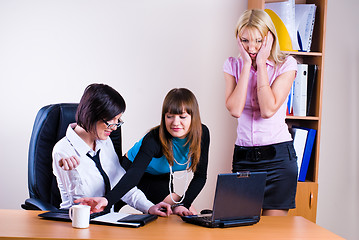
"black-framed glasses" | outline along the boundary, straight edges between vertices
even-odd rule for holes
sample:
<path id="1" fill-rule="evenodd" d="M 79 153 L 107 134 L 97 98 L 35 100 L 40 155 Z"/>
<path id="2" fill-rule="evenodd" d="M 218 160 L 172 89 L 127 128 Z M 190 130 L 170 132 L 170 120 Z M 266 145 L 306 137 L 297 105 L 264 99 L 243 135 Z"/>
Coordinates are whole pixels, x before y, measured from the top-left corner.
<path id="1" fill-rule="evenodd" d="M 114 129 L 116 126 L 117 128 L 124 124 L 124 120 L 123 122 L 120 118 L 118 121 L 118 123 L 108 123 L 107 121 L 103 120 L 102 121 L 106 124 L 107 128 L 112 129 Z"/>

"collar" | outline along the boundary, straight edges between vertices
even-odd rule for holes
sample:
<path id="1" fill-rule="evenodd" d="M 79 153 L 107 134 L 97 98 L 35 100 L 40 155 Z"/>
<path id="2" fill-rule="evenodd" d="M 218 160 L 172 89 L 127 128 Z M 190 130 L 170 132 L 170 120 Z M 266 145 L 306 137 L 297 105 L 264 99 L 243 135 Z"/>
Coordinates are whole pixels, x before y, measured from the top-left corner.
<path id="1" fill-rule="evenodd" d="M 77 134 L 74 130 L 77 124 L 75 123 L 71 123 L 73 124 L 69 124 L 69 125 L 66 132 L 66 136 L 71 145 L 72 145 L 81 158 L 81 156 L 85 156 L 89 151 L 93 156 L 99 149 L 103 148 L 109 139 L 103 140 L 96 140 L 96 148 L 94 152 Z"/>
<path id="2" fill-rule="evenodd" d="M 171 138 L 174 140 L 171 140 L 175 143 L 180 143 L 178 144 L 184 145 L 187 141 L 187 137 L 183 138 L 184 139 L 180 138 L 175 137 Z"/>

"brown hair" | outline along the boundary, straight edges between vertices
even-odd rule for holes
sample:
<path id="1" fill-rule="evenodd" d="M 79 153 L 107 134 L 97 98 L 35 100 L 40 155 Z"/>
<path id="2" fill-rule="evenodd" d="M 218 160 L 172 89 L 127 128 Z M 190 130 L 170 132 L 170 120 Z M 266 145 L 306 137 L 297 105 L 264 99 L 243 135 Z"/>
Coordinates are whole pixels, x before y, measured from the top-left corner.
<path id="1" fill-rule="evenodd" d="M 191 165 L 189 169 L 195 172 L 197 165 L 199 161 L 201 152 L 201 148 L 202 126 L 200 116 L 198 103 L 193 93 L 189 90 L 185 88 L 175 88 L 168 92 L 164 100 L 162 108 L 162 113 L 161 122 L 159 126 L 159 136 L 163 151 L 163 153 L 167 159 L 170 165 L 173 166 L 174 159 L 172 145 L 172 136 L 167 130 L 165 123 L 165 113 L 176 114 L 181 114 L 186 111 L 191 117 L 191 124 L 187 136 L 187 140 L 185 145 L 189 144 L 189 151 L 188 155 L 191 159 Z"/>

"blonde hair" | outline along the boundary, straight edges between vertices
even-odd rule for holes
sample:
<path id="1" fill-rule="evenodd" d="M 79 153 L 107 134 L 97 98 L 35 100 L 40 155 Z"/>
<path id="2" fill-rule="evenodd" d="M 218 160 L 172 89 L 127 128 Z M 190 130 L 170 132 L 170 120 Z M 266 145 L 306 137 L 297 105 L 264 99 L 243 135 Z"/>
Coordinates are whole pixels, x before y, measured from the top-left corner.
<path id="1" fill-rule="evenodd" d="M 191 158 L 191 165 L 189 169 L 195 172 L 197 166 L 199 161 L 201 152 L 201 148 L 202 126 L 200 116 L 198 103 L 193 93 L 189 90 L 185 88 L 175 88 L 170 91 L 166 96 L 163 103 L 162 109 L 162 113 L 161 122 L 159 126 L 159 136 L 164 156 L 166 157 L 170 165 L 173 166 L 174 159 L 172 147 L 172 136 L 167 130 L 165 123 L 165 113 L 178 114 L 182 114 L 184 111 L 191 115 L 191 124 L 187 136 L 187 140 L 186 145 L 189 144 L 189 150 L 188 157 Z"/>
<path id="2" fill-rule="evenodd" d="M 273 36 L 273 42 L 271 52 L 269 58 L 271 60 L 277 65 L 283 62 L 287 56 L 287 55 L 283 53 L 280 49 L 277 35 L 275 27 L 270 17 L 264 10 L 258 9 L 249 9 L 244 12 L 240 17 L 237 23 L 236 29 L 235 33 L 236 39 L 240 38 L 243 31 L 245 29 L 251 30 L 256 29 L 258 30 L 263 38 L 267 35 L 269 30 Z"/>

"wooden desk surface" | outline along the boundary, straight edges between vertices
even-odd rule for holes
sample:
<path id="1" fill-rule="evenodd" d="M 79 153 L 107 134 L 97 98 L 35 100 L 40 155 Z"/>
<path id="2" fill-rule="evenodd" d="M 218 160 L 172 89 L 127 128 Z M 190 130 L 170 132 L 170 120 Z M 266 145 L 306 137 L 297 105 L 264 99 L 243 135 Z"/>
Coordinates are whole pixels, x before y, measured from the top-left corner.
<path id="1" fill-rule="evenodd" d="M 183 240 L 189 239 L 202 240 L 218 239 L 222 240 L 227 239 L 293 239 L 344 239 L 327 230 L 301 217 L 262 217 L 259 223 L 249 226 L 221 229 L 219 228 L 213 229 L 192 225 L 184 222 L 177 216 L 171 216 L 168 218 L 159 218 L 155 221 L 143 227 L 137 228 L 130 228 L 89 224 L 91 226 L 86 229 L 76 229 L 72 227 L 70 222 L 65 222 L 45 220 L 37 216 L 41 212 L 37 211 L 15 210 L 0 210 L 0 238 L 33 239 L 118 239 L 125 240 L 127 239 L 174 240 L 178 239 Z"/>

